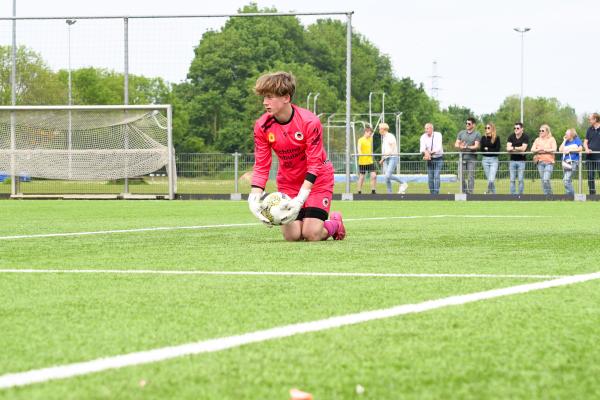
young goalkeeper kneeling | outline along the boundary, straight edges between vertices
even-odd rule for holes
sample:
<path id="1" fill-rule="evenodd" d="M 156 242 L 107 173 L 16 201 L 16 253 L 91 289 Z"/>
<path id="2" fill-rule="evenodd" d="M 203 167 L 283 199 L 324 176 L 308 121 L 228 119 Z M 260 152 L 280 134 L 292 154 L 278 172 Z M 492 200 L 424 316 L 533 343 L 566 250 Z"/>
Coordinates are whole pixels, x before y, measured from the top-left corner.
<path id="1" fill-rule="evenodd" d="M 330 236 L 335 240 L 342 240 L 345 236 L 345 229 L 340 212 L 332 212 L 328 221 L 334 185 L 334 169 L 325 152 L 322 137 L 322 127 L 319 119 L 310 111 L 297 106 L 291 103 L 295 90 L 295 78 L 290 73 L 278 72 L 261 76 L 256 82 L 255 89 L 256 94 L 263 97 L 263 102 L 266 112 L 257 121 L 254 128 L 255 160 L 252 181 L 252 188 L 248 199 L 250 209 L 255 216 L 268 225 L 268 221 L 261 213 L 261 199 L 269 174 L 273 150 L 280 161 L 276 179 L 278 191 L 286 194 L 292 198 L 281 206 L 285 213 L 281 230 L 286 241 L 304 240 L 311 241 L 327 240 Z"/>

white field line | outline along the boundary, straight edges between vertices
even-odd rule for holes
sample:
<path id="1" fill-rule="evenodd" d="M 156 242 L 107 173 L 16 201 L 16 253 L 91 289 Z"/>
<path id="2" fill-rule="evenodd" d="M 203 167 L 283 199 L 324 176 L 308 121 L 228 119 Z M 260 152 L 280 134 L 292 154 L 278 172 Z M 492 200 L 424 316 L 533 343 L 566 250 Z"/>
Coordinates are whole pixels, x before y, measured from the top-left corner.
<path id="1" fill-rule="evenodd" d="M 220 351 L 249 344 L 314 332 L 409 314 L 418 313 L 450 306 L 460 305 L 484 300 L 524 293 L 600 279 L 600 272 L 578 275 L 545 281 L 462 295 L 458 295 L 414 304 L 401 305 L 390 308 L 345 315 L 307 322 L 288 325 L 232 336 L 206 340 L 197 342 L 114 356 L 87 361 L 22 372 L 0 375 L 0 389 L 3 389 L 83 375 L 113 369 L 162 361 L 184 356 Z"/>
<path id="2" fill-rule="evenodd" d="M 290 276 L 313 277 L 349 277 L 402 278 L 480 278 L 485 279 L 489 278 L 510 279 L 551 279 L 567 277 L 563 275 L 529 275 L 507 274 L 459 274 L 437 273 L 381 273 L 325 272 L 267 271 L 212 271 L 190 270 L 130 270 L 90 269 L 0 269 L 0 273 L 29 274 L 111 274 L 134 275 L 185 275 L 258 276 Z"/>
<path id="3" fill-rule="evenodd" d="M 216 228 L 247 227 L 252 226 L 263 225 L 260 223 L 239 223 L 237 224 L 223 224 L 207 225 L 185 226 L 163 227 L 157 227 L 139 228 L 115 230 L 87 231 L 81 232 L 52 233 L 44 234 L 19 235 L 7 236 L 0 236 L 0 240 L 12 240 L 36 238 L 61 237 L 95 235 L 121 233 L 132 233 L 137 232 L 160 231 L 183 230 L 196 230 Z M 345 222 L 350 221 L 390 220 L 401 219 L 445 218 L 516 218 L 520 219 L 527 218 L 540 218 L 543 216 L 491 215 L 432 215 L 430 216 L 406 216 L 384 217 L 356 218 L 352 218 L 344 219 Z"/>

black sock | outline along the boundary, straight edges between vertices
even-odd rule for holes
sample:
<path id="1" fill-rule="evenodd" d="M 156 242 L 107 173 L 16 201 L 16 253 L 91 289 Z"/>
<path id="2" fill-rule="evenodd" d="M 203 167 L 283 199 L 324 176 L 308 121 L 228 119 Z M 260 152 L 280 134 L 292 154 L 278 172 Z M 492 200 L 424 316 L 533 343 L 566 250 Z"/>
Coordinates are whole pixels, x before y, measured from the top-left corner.
<path id="1" fill-rule="evenodd" d="M 374 188 L 371 192 L 371 194 L 376 194 L 376 190 Z"/>

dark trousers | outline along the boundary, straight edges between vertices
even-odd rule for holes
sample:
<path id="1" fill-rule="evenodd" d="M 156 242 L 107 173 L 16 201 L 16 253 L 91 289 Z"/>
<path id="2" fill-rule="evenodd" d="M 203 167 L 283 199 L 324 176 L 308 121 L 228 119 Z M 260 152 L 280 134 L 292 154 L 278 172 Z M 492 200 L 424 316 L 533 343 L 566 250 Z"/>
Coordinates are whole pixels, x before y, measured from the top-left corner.
<path id="1" fill-rule="evenodd" d="M 595 183 L 595 178 L 597 171 L 600 176 L 600 160 L 591 159 L 593 160 L 588 159 L 586 162 L 586 165 L 588 173 L 588 182 L 589 194 L 592 195 L 596 194 Z"/>

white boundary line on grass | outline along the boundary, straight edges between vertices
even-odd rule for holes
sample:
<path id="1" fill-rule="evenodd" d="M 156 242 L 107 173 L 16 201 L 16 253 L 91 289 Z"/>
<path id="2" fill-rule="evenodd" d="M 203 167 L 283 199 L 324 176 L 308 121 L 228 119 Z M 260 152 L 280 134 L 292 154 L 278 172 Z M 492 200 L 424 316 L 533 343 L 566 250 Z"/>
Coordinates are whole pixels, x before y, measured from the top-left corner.
<path id="1" fill-rule="evenodd" d="M 553 279 L 567 277 L 563 275 L 540 275 L 496 274 L 460 274 L 438 273 L 371 273 L 349 272 L 307 272 L 285 271 L 213 271 L 191 270 L 133 270 L 89 269 L 0 269 L 0 273 L 29 274 L 111 274 L 134 275 L 203 275 L 216 276 L 221 275 L 226 276 L 230 275 L 237 276 L 294 276 L 317 277 L 370 277 L 393 278 L 488 278 L 511 279 Z"/>
<path id="2" fill-rule="evenodd" d="M 578 275 L 551 280 L 462 295 L 458 295 L 414 304 L 400 305 L 395 307 L 339 316 L 307 322 L 294 324 L 232 336 L 206 340 L 197 342 L 114 356 L 87 361 L 22 372 L 7 374 L 0 376 L 0 389 L 4 389 L 84 375 L 97 372 L 125 367 L 162 361 L 179 357 L 219 351 L 254 343 L 283 338 L 306 333 L 314 332 L 409 314 L 423 312 L 450 306 L 459 305 L 490 299 L 535 291 L 600 279 L 600 272 Z"/>
<path id="3" fill-rule="evenodd" d="M 223 224 L 207 225 L 185 226 L 139 228 L 115 230 L 90 231 L 40 234 L 4 236 L 0 236 L 0 240 L 12 240 L 38 238 L 63 237 L 93 235 L 120 233 L 127 233 L 157 231 L 186 230 L 197 230 L 215 228 L 246 227 L 260 225 L 262 223 L 238 223 L 234 224 Z M 520 219 L 527 218 L 542 218 L 542 216 L 512 215 L 433 215 L 429 216 L 406 216 L 384 217 L 350 218 L 344 220 L 345 222 L 350 221 L 387 220 L 402 219 L 442 218 L 516 218 Z"/>

